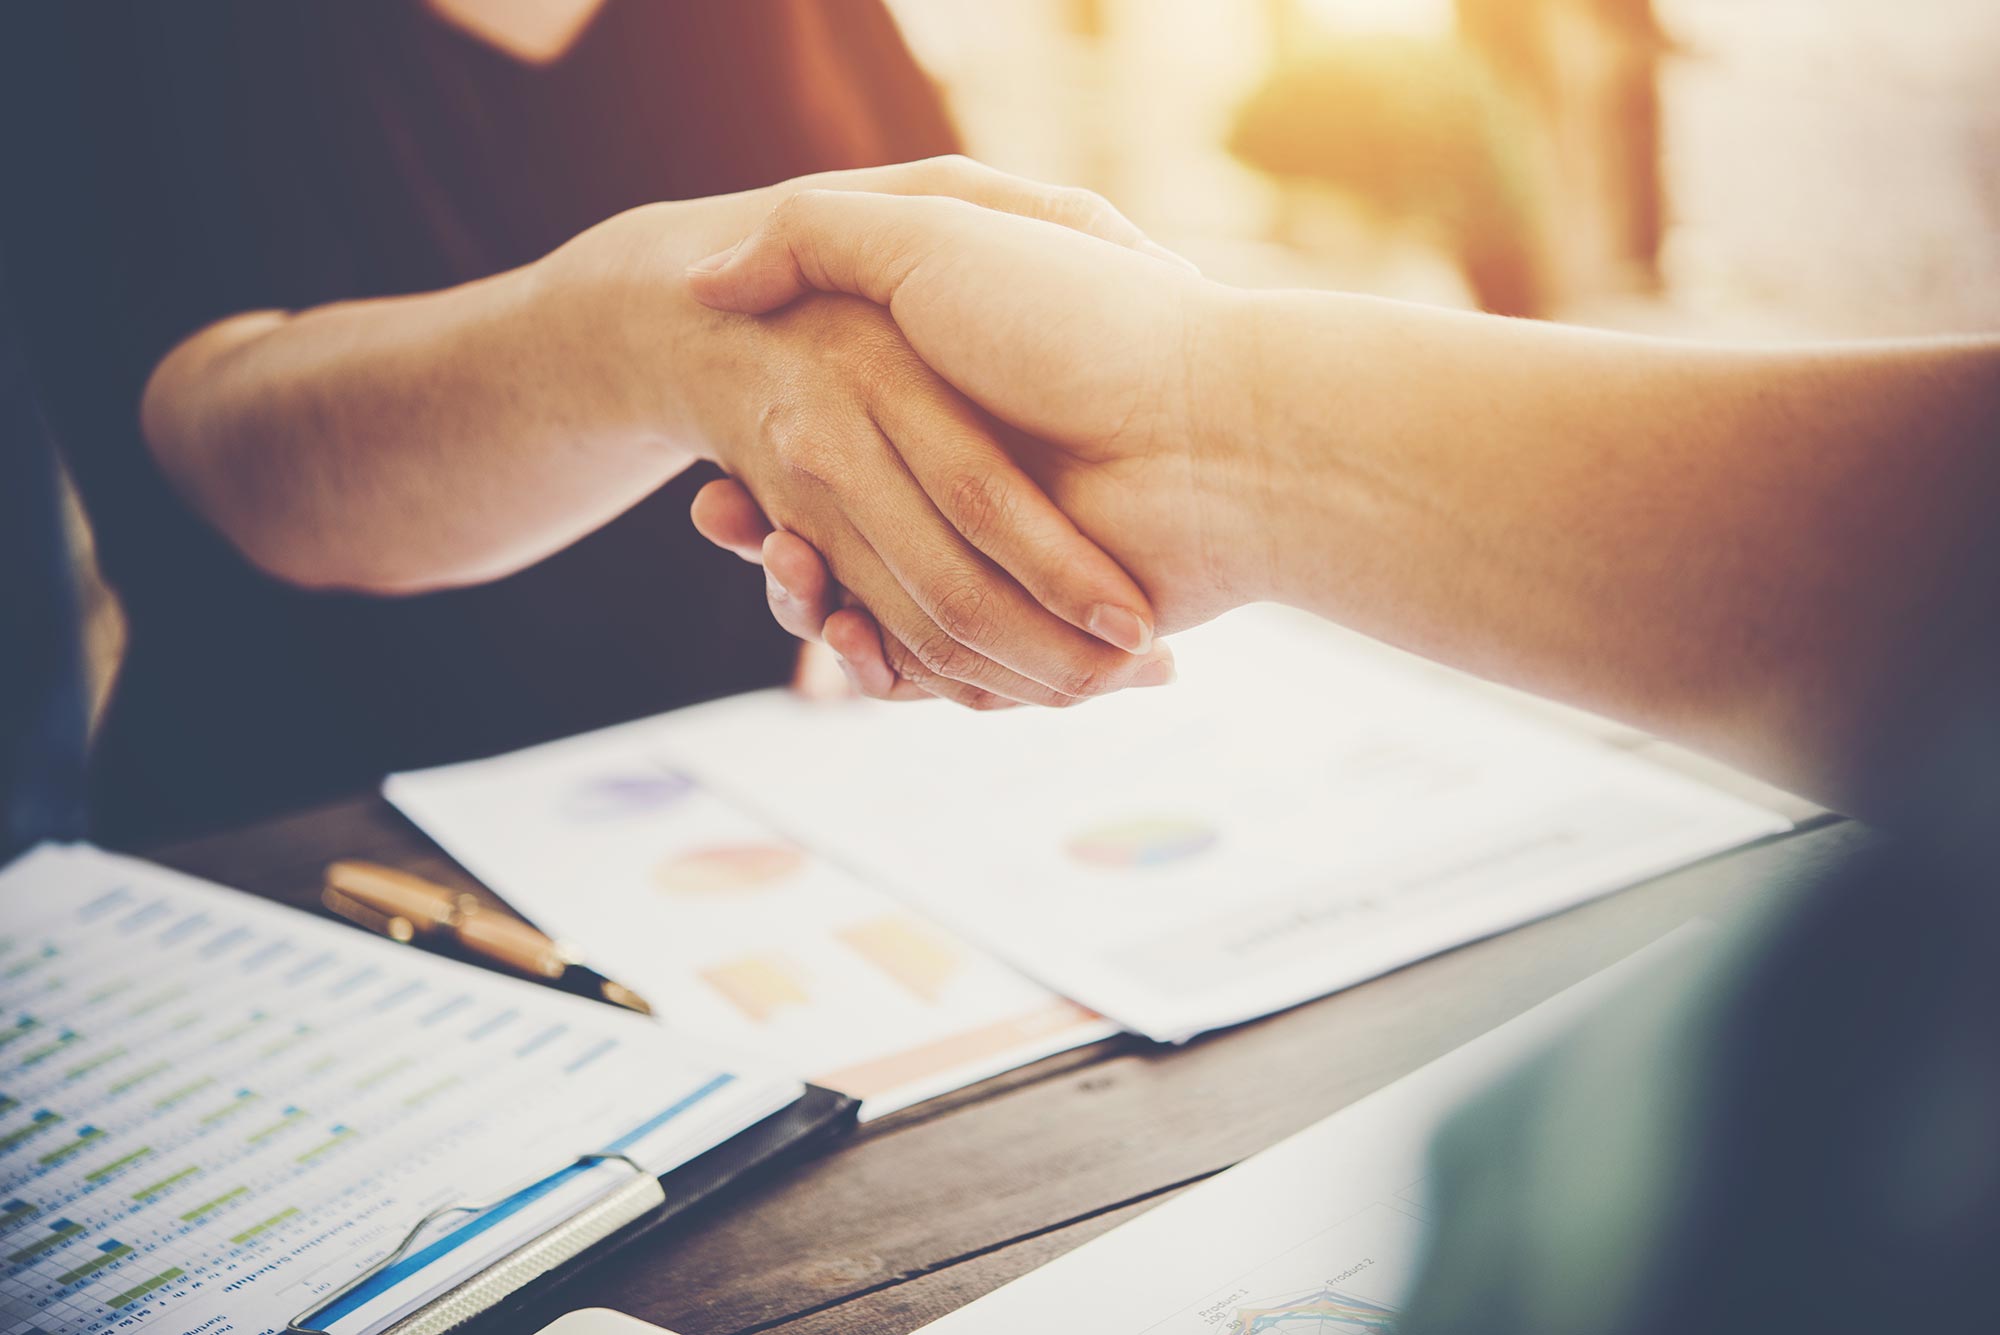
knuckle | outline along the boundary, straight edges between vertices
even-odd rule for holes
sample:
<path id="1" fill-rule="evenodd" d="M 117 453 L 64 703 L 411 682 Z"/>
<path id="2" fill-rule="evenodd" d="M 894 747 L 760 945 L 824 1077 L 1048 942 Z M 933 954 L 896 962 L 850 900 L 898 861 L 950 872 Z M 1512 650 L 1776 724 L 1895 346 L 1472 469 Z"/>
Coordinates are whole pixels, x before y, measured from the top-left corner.
<path id="1" fill-rule="evenodd" d="M 837 481 L 842 468 L 841 450 L 825 431 L 812 428 L 795 404 L 781 399 L 766 405 L 760 414 L 759 433 L 771 458 L 788 471 L 831 484 Z"/>
<path id="2" fill-rule="evenodd" d="M 1080 230 L 1102 232 L 1109 231 L 1119 216 L 1109 202 L 1093 191 L 1076 187 L 1065 187 L 1058 194 L 1056 205 L 1062 222 Z"/>
<path id="3" fill-rule="evenodd" d="M 915 653 L 899 640 L 892 637 L 884 636 L 884 658 L 896 676 L 913 685 L 927 687 L 932 679 L 932 674 L 918 659 Z"/>
<path id="4" fill-rule="evenodd" d="M 976 545 L 983 545 L 985 539 L 995 533 L 1011 530 L 1013 518 L 1011 498 L 990 475 L 979 472 L 966 472 L 958 475 L 947 484 L 946 499 L 947 512 L 960 533 Z"/>
<path id="5" fill-rule="evenodd" d="M 986 582 L 975 575 L 958 579 L 935 591 L 931 599 L 930 613 L 940 629 L 959 645 L 984 639 L 990 627 L 989 603 L 990 595 Z"/>
<path id="6" fill-rule="evenodd" d="M 943 629 L 937 629 L 918 637 L 910 647 L 912 652 L 930 675 L 955 680 L 968 680 L 976 672 L 976 665 L 984 660 Z"/>
<path id="7" fill-rule="evenodd" d="M 802 218 L 818 207 L 827 192 L 815 188 L 796 191 L 780 200 L 767 214 L 766 230 L 782 233 L 796 226 Z"/>
<path id="8" fill-rule="evenodd" d="M 962 153 L 952 153 L 933 157 L 924 161 L 927 176 L 932 180 L 945 185 L 959 184 L 969 180 L 979 171 L 979 164 Z"/>
<path id="9" fill-rule="evenodd" d="M 1076 703 L 1102 693 L 1108 685 L 1106 675 L 1098 668 L 1088 664 L 1067 667 L 1056 674 L 1056 680 L 1051 683 L 1052 688 L 1065 697 L 1064 704 Z"/>

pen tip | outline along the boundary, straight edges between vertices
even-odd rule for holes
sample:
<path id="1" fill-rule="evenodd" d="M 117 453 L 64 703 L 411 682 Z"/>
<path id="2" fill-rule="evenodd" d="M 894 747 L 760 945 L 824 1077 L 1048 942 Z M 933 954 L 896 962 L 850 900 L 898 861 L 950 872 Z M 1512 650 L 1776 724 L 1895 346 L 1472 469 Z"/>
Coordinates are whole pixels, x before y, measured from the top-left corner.
<path id="1" fill-rule="evenodd" d="M 602 984 L 601 991 L 603 998 L 612 1003 L 648 1016 L 653 1015 L 653 1010 L 645 1000 L 633 991 L 615 982 L 607 980 Z"/>

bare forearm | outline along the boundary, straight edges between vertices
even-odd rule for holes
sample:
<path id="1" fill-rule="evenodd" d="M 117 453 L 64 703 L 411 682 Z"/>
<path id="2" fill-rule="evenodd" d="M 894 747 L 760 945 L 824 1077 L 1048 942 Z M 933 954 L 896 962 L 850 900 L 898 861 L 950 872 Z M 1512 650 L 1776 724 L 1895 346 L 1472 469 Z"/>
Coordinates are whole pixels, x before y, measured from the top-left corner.
<path id="1" fill-rule="evenodd" d="M 144 425 L 151 449 L 186 497 L 263 568 L 303 584 L 397 592 L 475 581 L 517 568 L 567 543 L 638 499 L 685 461 L 647 436 L 641 407 L 590 356 L 588 329 L 568 327 L 562 303 L 544 300 L 532 268 L 435 293 L 334 305 L 295 314 L 255 312 L 225 320 L 184 341 L 157 369 L 145 394 Z"/>
<path id="2" fill-rule="evenodd" d="M 1250 576 L 1261 589 L 1442 661 L 1627 720 L 1726 757 L 1834 802 L 1868 804 L 1868 780 L 1963 687 L 1968 669 L 1993 669 L 1989 606 L 2000 554 L 2000 344 L 1992 341 L 1788 350 L 1708 348 L 1446 313 L 1361 299 L 1288 295 L 1250 298 L 1234 306 L 1232 378 L 1245 389 L 1226 410 L 1224 435 L 1262 443 L 1261 504 L 1282 517 Z"/>

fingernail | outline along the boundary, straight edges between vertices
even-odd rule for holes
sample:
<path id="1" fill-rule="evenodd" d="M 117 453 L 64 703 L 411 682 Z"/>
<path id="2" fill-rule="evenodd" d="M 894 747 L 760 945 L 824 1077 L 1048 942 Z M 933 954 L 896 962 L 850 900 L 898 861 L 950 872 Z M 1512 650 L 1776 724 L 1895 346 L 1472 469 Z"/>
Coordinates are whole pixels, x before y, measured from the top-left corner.
<path id="1" fill-rule="evenodd" d="M 790 592 L 766 566 L 765 571 L 766 577 L 767 597 L 774 599 L 789 600 L 792 596 Z"/>
<path id="2" fill-rule="evenodd" d="M 705 274 L 716 272 L 726 265 L 742 244 L 741 240 L 723 250 L 711 255 L 688 266 L 688 273 Z"/>
<path id="3" fill-rule="evenodd" d="M 861 683 L 854 667 L 846 658 L 835 654 L 835 662 L 847 680 L 851 689 L 857 694 L 861 692 Z"/>
<path id="4" fill-rule="evenodd" d="M 1142 655 L 1152 646 L 1152 631 L 1149 625 L 1132 610 L 1114 605 L 1102 604 L 1093 608 L 1087 617 L 1086 628 L 1099 638 L 1129 653 Z"/>
<path id="5" fill-rule="evenodd" d="M 1164 651 L 1161 655 L 1145 662 L 1136 670 L 1128 684 L 1133 687 L 1153 687 L 1169 685 L 1177 680 L 1177 669 L 1171 654 Z"/>

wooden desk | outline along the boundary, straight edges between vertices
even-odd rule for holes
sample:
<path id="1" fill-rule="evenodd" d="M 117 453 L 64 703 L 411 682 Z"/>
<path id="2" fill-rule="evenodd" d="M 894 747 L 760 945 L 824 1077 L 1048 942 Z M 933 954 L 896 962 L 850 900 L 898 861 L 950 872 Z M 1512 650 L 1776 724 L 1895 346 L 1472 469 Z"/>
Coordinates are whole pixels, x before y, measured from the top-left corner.
<path id="1" fill-rule="evenodd" d="M 876 1122 L 826 1156 L 701 1212 L 663 1240 L 648 1240 L 585 1271 L 542 1306 L 528 1331 L 576 1306 L 611 1306 L 691 1335 L 776 1331 L 784 1335 L 898 1335 L 950 1311 L 1456 1047 L 1694 917 L 1720 913 L 1809 878 L 1872 837 L 1860 827 L 1823 818 L 1776 838 L 1269 1019 L 1167 1051 L 1120 1039 L 1044 1062 Z M 322 865 L 339 855 L 369 857 L 462 885 L 473 883 L 378 797 L 334 804 L 232 833 L 153 851 L 161 862 L 288 903 L 315 907 Z"/>

